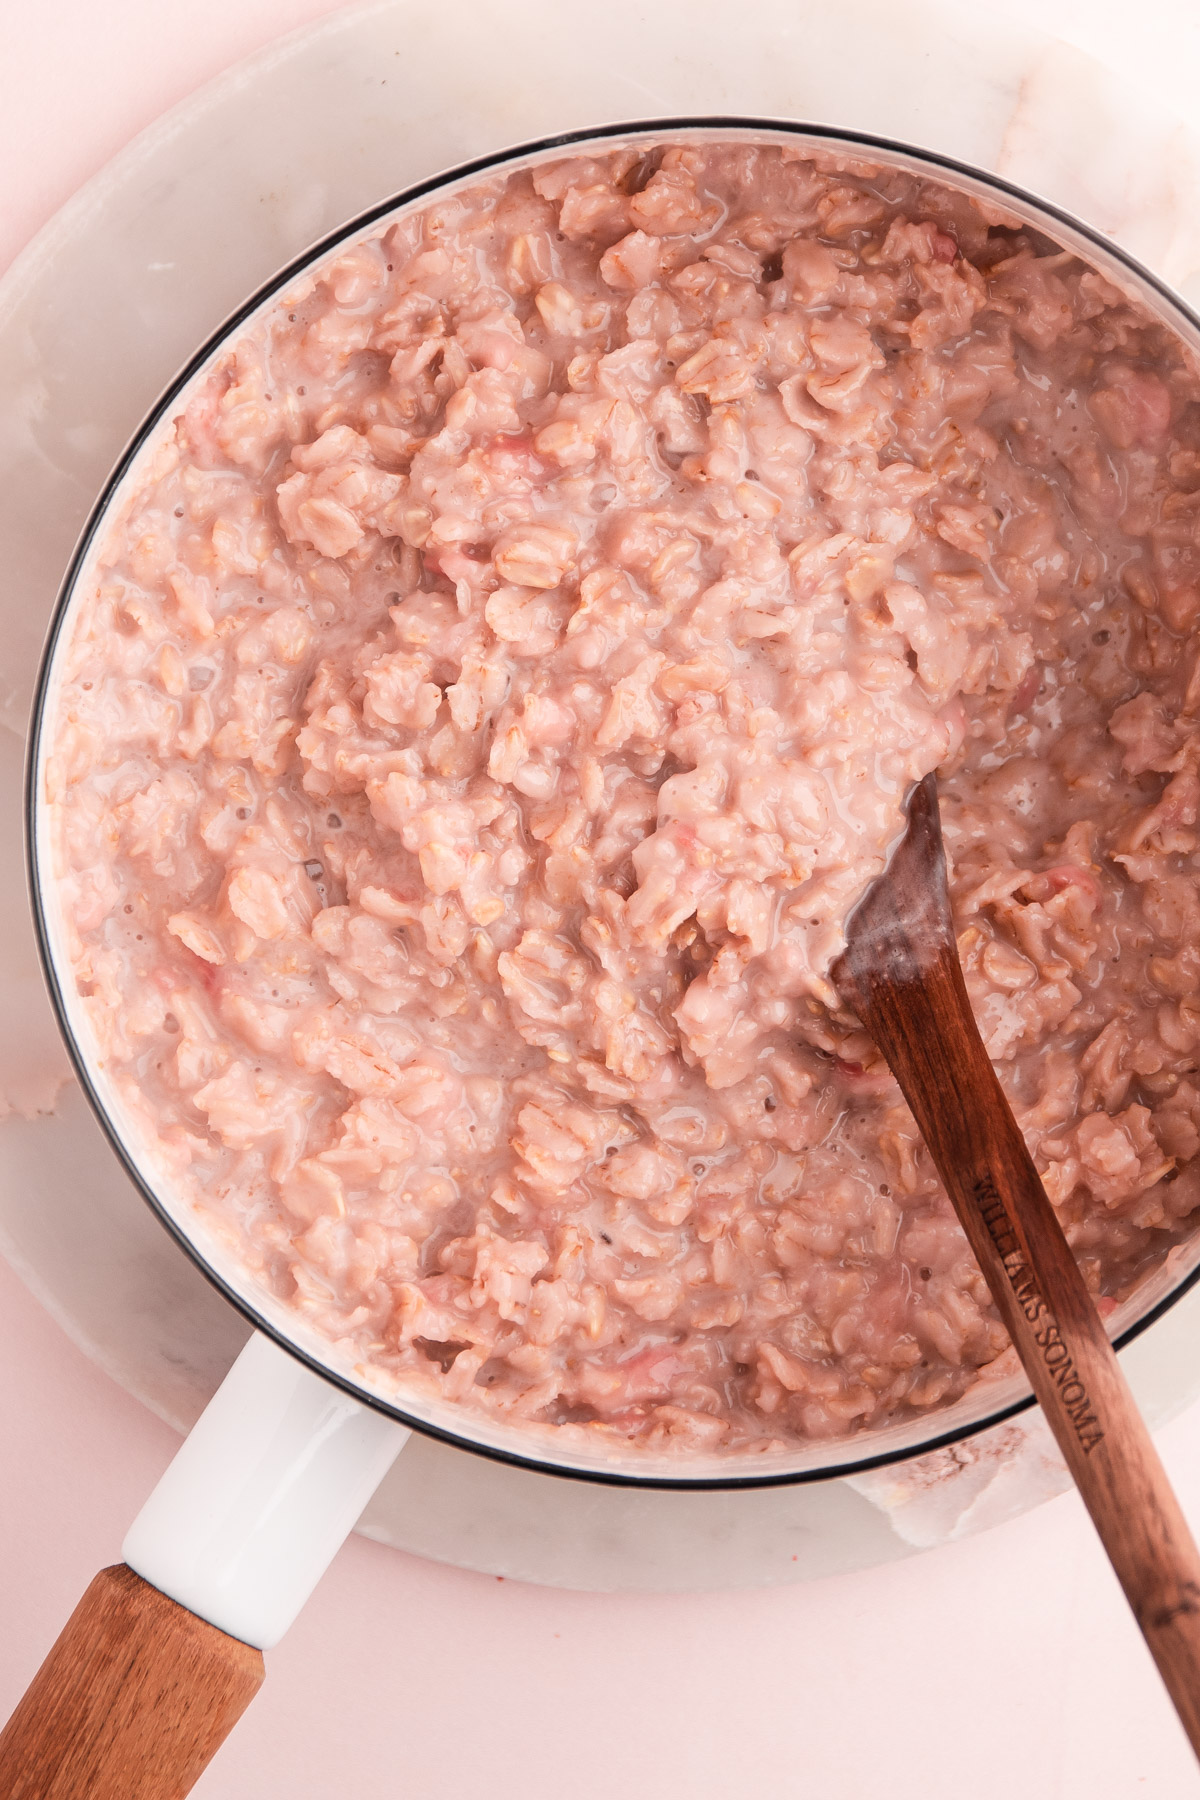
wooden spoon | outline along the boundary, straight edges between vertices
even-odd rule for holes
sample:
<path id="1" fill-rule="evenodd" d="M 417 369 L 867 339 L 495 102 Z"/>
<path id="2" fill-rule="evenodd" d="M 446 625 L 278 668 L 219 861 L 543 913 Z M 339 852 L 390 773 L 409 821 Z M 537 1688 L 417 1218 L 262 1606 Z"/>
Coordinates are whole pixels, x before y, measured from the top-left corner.
<path id="1" fill-rule="evenodd" d="M 981 1040 L 968 1000 L 953 933 L 935 777 L 930 774 L 912 791 L 907 830 L 884 873 L 850 917 L 846 950 L 833 969 L 834 986 L 870 1032 L 901 1087 L 967 1235 L 999 1311 L 1198 1757 L 1200 1753 L 1200 1560 L 1188 1526 Z"/>

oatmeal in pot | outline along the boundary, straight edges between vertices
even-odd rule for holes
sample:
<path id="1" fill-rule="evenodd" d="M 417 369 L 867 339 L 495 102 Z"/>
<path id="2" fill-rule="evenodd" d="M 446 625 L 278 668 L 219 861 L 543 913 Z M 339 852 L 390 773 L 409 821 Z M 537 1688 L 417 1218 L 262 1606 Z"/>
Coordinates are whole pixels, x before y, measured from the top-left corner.
<path id="1" fill-rule="evenodd" d="M 1006 1336 L 894 1081 L 828 982 L 850 909 L 885 863 L 911 782 L 938 768 L 962 956 L 982 1031 L 1090 1287 L 1110 1308 L 1179 1241 L 1200 1200 L 1200 891 L 1198 887 L 1200 383 L 1177 341 L 1098 274 L 1008 217 L 921 177 L 771 147 L 725 143 L 566 157 L 480 181 L 378 227 L 296 284 L 220 355 L 142 468 L 81 597 L 64 654 L 46 779 L 67 943 L 95 1052 L 154 1169 L 274 1296 L 396 1388 L 612 1441 L 746 1451 L 850 1433 L 956 1399 L 1006 1352 Z"/>

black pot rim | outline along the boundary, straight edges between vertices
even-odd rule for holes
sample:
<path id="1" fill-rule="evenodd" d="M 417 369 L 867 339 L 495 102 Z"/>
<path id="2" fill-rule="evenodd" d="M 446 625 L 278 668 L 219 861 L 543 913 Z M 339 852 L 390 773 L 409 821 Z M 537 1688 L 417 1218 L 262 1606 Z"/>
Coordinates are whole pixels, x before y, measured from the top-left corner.
<path id="1" fill-rule="evenodd" d="M 1078 217 L 1008 181 L 957 159 L 888 137 L 786 119 L 732 115 L 701 115 L 652 118 L 572 130 L 517 144 L 438 173 L 370 207 L 319 240 L 264 283 L 216 328 L 166 387 L 123 450 L 91 510 L 69 562 L 53 608 L 34 690 L 26 767 L 24 806 L 27 877 L 40 959 L 59 1028 L 80 1086 L 116 1157 L 151 1211 L 200 1272 L 247 1322 L 312 1371 L 360 1402 L 425 1436 L 519 1469 L 608 1486 L 688 1492 L 792 1486 L 832 1480 L 911 1460 L 984 1432 L 1034 1406 L 1032 1392 L 972 1422 L 929 1435 L 917 1444 L 823 1467 L 762 1473 L 707 1474 L 695 1477 L 573 1466 L 491 1444 L 416 1416 L 320 1362 L 223 1279 L 164 1205 L 132 1156 L 94 1081 L 88 1057 L 75 1035 L 53 951 L 36 842 L 37 785 L 51 672 L 76 583 L 110 507 L 132 465 L 196 373 L 267 300 L 339 246 L 387 216 L 460 181 L 559 150 L 661 133 L 771 133 L 791 136 L 857 154 L 875 152 L 923 165 L 952 185 L 963 178 L 1074 233 L 1123 266 L 1200 335 L 1200 315 L 1133 256 Z M 1200 1278 L 1200 1261 L 1166 1295 L 1113 1341 L 1121 1350 L 1164 1315 Z"/>

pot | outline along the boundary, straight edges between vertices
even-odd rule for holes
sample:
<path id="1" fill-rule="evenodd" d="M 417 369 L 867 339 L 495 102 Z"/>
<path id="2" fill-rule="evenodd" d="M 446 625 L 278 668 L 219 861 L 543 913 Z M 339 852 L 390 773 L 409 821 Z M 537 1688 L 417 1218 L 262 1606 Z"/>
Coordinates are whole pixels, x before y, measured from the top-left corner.
<path id="1" fill-rule="evenodd" d="M 987 1428 L 1033 1403 L 1023 1376 L 981 1379 L 961 1400 L 933 1416 L 755 1458 L 595 1451 L 556 1436 L 554 1427 L 479 1419 L 448 1400 L 405 1397 L 369 1369 L 353 1365 L 255 1282 L 151 1164 L 97 1056 L 72 975 L 53 870 L 45 792 L 65 643 L 109 521 L 168 425 L 225 347 L 296 279 L 392 218 L 487 174 L 529 166 L 570 148 L 717 139 L 783 143 L 927 175 L 1003 208 L 1093 265 L 1200 353 L 1200 321 L 1165 285 L 1090 227 L 1005 182 L 941 157 L 881 139 L 785 122 L 699 117 L 575 132 L 499 153 L 420 184 L 347 224 L 293 263 L 244 304 L 197 353 L 151 411 L 110 477 L 76 549 L 55 609 L 35 698 L 29 761 L 28 840 L 31 890 L 43 964 L 59 1022 L 82 1087 L 124 1167 L 168 1232 L 257 1330 L 129 1532 L 122 1566 L 97 1578 L 0 1740 L 0 1776 L 28 1768 L 58 1769 L 66 1755 L 88 1757 L 89 1779 L 69 1791 L 124 1795 L 186 1792 L 261 1680 L 261 1657 L 285 1632 L 412 1430 L 438 1437 L 470 1451 L 572 1479 L 678 1488 L 735 1488 L 826 1480 L 922 1454 Z M 1118 1345 L 1147 1328 L 1200 1276 L 1200 1237 L 1146 1279 L 1111 1321 Z M 45 1784 L 12 1791 L 67 1792 Z"/>

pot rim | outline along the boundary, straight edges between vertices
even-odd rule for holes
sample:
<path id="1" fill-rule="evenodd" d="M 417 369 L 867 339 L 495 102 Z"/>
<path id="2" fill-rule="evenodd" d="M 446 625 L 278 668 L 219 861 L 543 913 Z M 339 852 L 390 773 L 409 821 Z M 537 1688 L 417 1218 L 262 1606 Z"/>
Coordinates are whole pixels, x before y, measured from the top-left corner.
<path id="1" fill-rule="evenodd" d="M 249 1323 L 318 1375 L 355 1399 L 424 1436 L 520 1469 L 611 1486 L 680 1492 L 778 1487 L 839 1479 L 914 1459 L 987 1431 L 1035 1405 L 1031 1390 L 964 1423 L 923 1436 L 920 1441 L 820 1466 L 757 1471 L 750 1458 L 730 1456 L 731 1472 L 725 1475 L 708 1460 L 702 1473 L 664 1472 L 661 1462 L 643 1473 L 633 1464 L 571 1463 L 485 1441 L 469 1429 L 471 1414 L 461 1407 L 461 1430 L 424 1418 L 322 1361 L 225 1278 L 157 1193 L 104 1099 L 70 1013 L 69 991 L 74 985 L 69 970 L 60 978 L 48 898 L 54 877 L 39 864 L 39 824 L 45 810 L 39 796 L 48 736 L 47 717 L 54 667 L 80 576 L 124 481 L 191 381 L 287 285 L 382 220 L 463 182 L 574 148 L 673 135 L 789 137 L 810 142 L 815 152 L 840 150 L 870 162 L 873 152 L 890 165 L 915 167 L 950 186 L 976 190 L 1050 225 L 1098 252 L 1100 263 L 1117 262 L 1139 287 L 1151 290 L 1175 324 L 1190 328 L 1200 351 L 1200 316 L 1171 287 L 1120 246 L 1070 212 L 1007 180 L 959 160 L 897 139 L 801 121 L 737 115 L 674 115 L 565 131 L 516 144 L 437 173 L 373 205 L 322 237 L 263 283 L 215 328 L 158 396 L 117 460 L 83 526 L 54 603 L 33 694 L 24 791 L 26 870 L 39 955 L 58 1026 L 80 1086 L 117 1159 L 149 1208 L 202 1274 Z M 1121 1350 L 1159 1319 L 1200 1280 L 1200 1253 L 1196 1261 L 1162 1297 L 1113 1339 Z"/>

